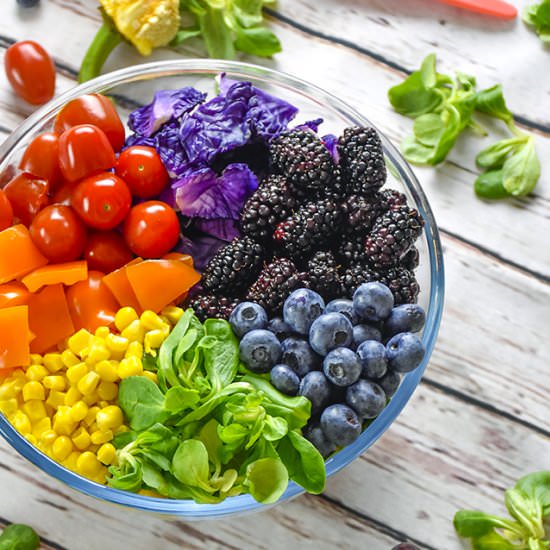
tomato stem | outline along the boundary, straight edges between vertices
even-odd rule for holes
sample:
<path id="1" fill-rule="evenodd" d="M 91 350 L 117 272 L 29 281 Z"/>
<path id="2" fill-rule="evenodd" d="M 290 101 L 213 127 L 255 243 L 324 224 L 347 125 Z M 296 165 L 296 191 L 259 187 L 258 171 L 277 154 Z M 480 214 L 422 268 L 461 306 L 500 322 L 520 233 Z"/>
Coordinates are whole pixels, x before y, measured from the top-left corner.
<path id="1" fill-rule="evenodd" d="M 87 81 L 99 75 L 103 66 L 110 54 L 114 49 L 122 40 L 122 36 L 110 22 L 104 22 L 96 34 L 85 55 L 80 68 L 78 79 L 80 83 Z"/>

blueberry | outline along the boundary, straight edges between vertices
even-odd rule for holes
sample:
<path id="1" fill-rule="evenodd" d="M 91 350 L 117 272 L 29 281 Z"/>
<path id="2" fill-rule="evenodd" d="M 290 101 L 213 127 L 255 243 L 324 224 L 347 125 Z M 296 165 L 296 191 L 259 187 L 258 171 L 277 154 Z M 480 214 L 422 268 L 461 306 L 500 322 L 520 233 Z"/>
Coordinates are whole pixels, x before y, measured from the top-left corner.
<path id="1" fill-rule="evenodd" d="M 423 309 L 416 304 L 404 304 L 393 308 L 388 318 L 384 324 L 384 332 L 387 337 L 390 337 L 396 334 L 406 332 L 418 332 L 423 328 L 425 321 L 425 313 Z"/>
<path id="2" fill-rule="evenodd" d="M 239 347 L 241 359 L 248 369 L 256 373 L 267 373 L 279 361 L 282 352 L 280 343 L 272 332 L 262 329 L 255 329 L 245 335 L 240 342 Z"/>
<path id="3" fill-rule="evenodd" d="M 303 430 L 304 437 L 312 443 L 324 458 L 330 455 L 335 449 L 335 445 L 329 441 L 318 422 L 314 422 L 308 424 Z"/>
<path id="4" fill-rule="evenodd" d="M 394 395 L 398 388 L 400 384 L 401 380 L 401 375 L 398 373 L 390 370 L 380 379 L 375 382 L 382 387 L 387 398 L 389 399 Z"/>
<path id="5" fill-rule="evenodd" d="M 355 411 L 346 405 L 342 404 L 335 404 L 326 408 L 321 415 L 320 421 L 321 427 L 328 440 L 338 447 L 344 447 L 350 444 L 358 438 L 361 433 L 361 423 Z"/>
<path id="6" fill-rule="evenodd" d="M 300 338 L 293 337 L 289 337 L 282 342 L 282 362 L 291 368 L 301 377 L 305 376 L 310 371 L 319 369 L 321 365 L 321 359 L 311 348 L 308 342 Z"/>
<path id="7" fill-rule="evenodd" d="M 311 326 L 309 333 L 309 342 L 314 351 L 323 356 L 333 349 L 340 347 L 347 347 L 352 343 L 353 331 L 353 326 L 347 317 L 340 313 L 326 313 L 317 318 Z"/>
<path id="8" fill-rule="evenodd" d="M 394 336 L 389 340 L 386 346 L 389 367 L 396 372 L 404 373 L 412 371 L 419 366 L 425 354 L 425 349 L 422 342 L 417 335 L 410 333 L 401 333 Z"/>
<path id="9" fill-rule="evenodd" d="M 323 371 L 328 380 L 337 386 L 348 386 L 354 383 L 360 378 L 362 370 L 361 364 L 356 353 L 347 348 L 339 347 L 329 352 L 326 356 L 323 362 Z"/>
<path id="10" fill-rule="evenodd" d="M 262 306 L 256 303 L 250 302 L 242 302 L 235 307 L 229 317 L 229 321 L 235 334 L 239 337 L 241 337 L 252 330 L 257 329 L 262 329 L 266 328 L 268 321 L 268 317 L 266 312 Z"/>
<path id="11" fill-rule="evenodd" d="M 369 340 L 382 341 L 382 335 L 381 331 L 377 328 L 373 326 L 365 324 L 360 324 L 353 327 L 353 344 L 355 348 L 360 345 L 363 341 Z"/>
<path id="12" fill-rule="evenodd" d="M 388 364 L 386 347 L 380 342 L 372 340 L 367 340 L 359 345 L 357 349 L 357 354 L 360 360 L 362 368 L 362 378 L 378 379 L 384 376 L 387 370 Z"/>
<path id="13" fill-rule="evenodd" d="M 17 2 L 21 7 L 25 8 L 32 7 L 36 6 L 39 2 L 41 0 L 17 0 Z"/>
<path id="14" fill-rule="evenodd" d="M 284 364 L 278 364 L 271 369 L 270 376 L 270 380 L 273 386 L 284 394 L 291 395 L 296 395 L 298 391 L 300 383 L 300 377 L 290 367 Z"/>
<path id="15" fill-rule="evenodd" d="M 368 321 L 381 321 L 386 319 L 390 314 L 394 305 L 394 300 L 393 295 L 389 288 L 383 284 L 378 282 L 362 283 L 353 294 L 353 306 L 354 310 L 361 319 Z"/>
<path id="16" fill-rule="evenodd" d="M 326 405 L 329 402 L 331 389 L 328 381 L 323 373 L 319 371 L 312 371 L 304 376 L 300 384 L 298 394 L 307 398 L 311 401 L 311 411 L 312 415 L 318 414 Z"/>
<path id="17" fill-rule="evenodd" d="M 358 323 L 359 319 L 353 308 L 353 303 L 350 299 L 338 298 L 340 299 L 335 299 L 328 303 L 325 309 L 324 313 L 341 313 L 347 316 L 350 321 L 354 324 Z"/>
<path id="18" fill-rule="evenodd" d="M 293 331 L 303 335 L 307 335 L 314 320 L 321 315 L 325 306 L 323 298 L 317 293 L 309 289 L 301 288 L 292 292 L 285 301 L 283 308 L 283 317 L 285 322 L 290 326 Z"/>
<path id="19" fill-rule="evenodd" d="M 346 396 L 346 403 L 355 410 L 359 417 L 365 419 L 372 419 L 379 415 L 386 405 L 386 396 L 384 390 L 377 384 L 373 382 L 361 379 L 347 389 Z"/>
<path id="20" fill-rule="evenodd" d="M 281 342 L 292 334 L 292 330 L 290 326 L 280 317 L 275 317 L 268 322 L 267 329 L 275 334 Z"/>

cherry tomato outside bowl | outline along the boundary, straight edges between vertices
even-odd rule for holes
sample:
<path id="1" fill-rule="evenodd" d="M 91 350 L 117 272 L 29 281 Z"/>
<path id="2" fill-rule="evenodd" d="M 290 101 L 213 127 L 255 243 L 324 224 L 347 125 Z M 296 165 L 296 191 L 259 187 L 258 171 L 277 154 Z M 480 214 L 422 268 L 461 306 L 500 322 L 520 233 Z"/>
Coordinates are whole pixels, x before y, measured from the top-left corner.
<path id="1" fill-rule="evenodd" d="M 141 146 L 134 146 L 126 149 L 121 153 L 117 161 L 115 168 L 116 173 L 126 182 L 130 189 L 133 196 L 146 199 L 152 198 L 158 196 L 165 188 L 169 181 L 169 176 L 160 157 L 157 152 L 153 147 Z"/>
<path id="2" fill-rule="evenodd" d="M 33 139 L 26 149 L 19 164 L 19 168 L 23 171 L 48 181 L 50 192 L 56 189 L 61 180 L 61 173 L 59 165 L 59 136 L 51 132 L 47 132 L 39 135 Z"/>
<path id="3" fill-rule="evenodd" d="M 37 214 L 30 227 L 31 238 L 39 249 L 51 262 L 60 263 L 75 260 L 81 256 L 86 243 L 87 232 L 84 224 L 73 209 L 69 206 L 56 204 L 48 206 Z"/>
<path id="4" fill-rule="evenodd" d="M 22 223 L 28 227 L 38 212 L 48 204 L 49 200 L 48 196 L 49 188 L 48 182 L 44 179 L 36 178 L 29 174 L 23 173 L 16 176 L 4 187 L 4 191 L 13 209 L 13 213 Z"/>
<path id="5" fill-rule="evenodd" d="M 125 131 L 124 126 L 112 101 L 106 96 L 99 94 L 86 94 L 75 99 L 67 103 L 60 111 L 56 117 L 54 124 L 54 131 L 60 134 L 74 126 L 85 124 L 91 124 L 96 126 L 104 132 L 111 144 L 114 150 L 118 152 L 124 146 L 125 136 Z"/>
<path id="6" fill-rule="evenodd" d="M 88 226 L 96 229 L 105 230 L 113 229 L 123 221 L 130 210 L 132 198 L 127 185 L 122 179 L 111 173 L 105 172 L 81 180 L 72 194 L 71 204 L 82 219 Z"/>
<path id="7" fill-rule="evenodd" d="M 20 41 L 9 47 L 6 52 L 4 62 L 5 73 L 14 91 L 27 102 L 34 105 L 40 105 L 52 99 L 55 89 L 55 66 L 50 56 L 41 45 L 33 41 Z"/>
<path id="8" fill-rule="evenodd" d="M 13 224 L 13 209 L 9 200 L 4 191 L 0 188 L 0 231 L 1 231 L 9 227 Z"/>
<path id="9" fill-rule="evenodd" d="M 178 217 L 173 209 L 168 205 L 160 201 L 147 201 L 133 207 L 128 215 L 123 228 L 124 237 L 131 250 L 138 256 L 145 258 L 159 258 L 170 251 L 178 242 L 180 229 Z"/>
<path id="10" fill-rule="evenodd" d="M 62 175 L 66 181 L 73 182 L 96 173 L 104 171 L 113 167 L 116 161 L 113 149 L 104 132 L 96 126 L 86 124 L 73 127 L 62 134 L 59 139 L 59 163 Z"/>
<path id="11" fill-rule="evenodd" d="M 87 260 L 89 269 L 100 271 L 106 274 L 116 270 L 130 262 L 134 257 L 131 251 L 128 247 L 122 235 L 116 231 L 101 231 L 94 233 L 89 237 L 85 248 L 84 257 Z"/>

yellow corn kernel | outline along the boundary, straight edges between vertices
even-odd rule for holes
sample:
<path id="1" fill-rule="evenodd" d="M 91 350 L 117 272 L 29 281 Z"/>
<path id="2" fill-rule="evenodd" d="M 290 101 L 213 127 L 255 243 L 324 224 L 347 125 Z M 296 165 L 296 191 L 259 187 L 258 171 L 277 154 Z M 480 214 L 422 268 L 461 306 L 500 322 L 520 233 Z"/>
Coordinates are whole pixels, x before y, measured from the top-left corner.
<path id="1" fill-rule="evenodd" d="M 138 320 L 138 316 L 136 312 L 133 308 L 129 307 L 123 307 L 116 313 L 115 318 L 115 325 L 117 329 L 121 332 L 134 321 Z"/>
<path id="2" fill-rule="evenodd" d="M 4 381 L 0 387 L 0 400 L 4 400 L 13 398 L 17 397 L 18 392 L 16 392 L 15 381 Z"/>
<path id="3" fill-rule="evenodd" d="M 76 472 L 77 470 L 77 462 L 81 454 L 79 451 L 72 451 L 67 458 L 63 461 L 63 465 L 67 468 L 71 470 Z"/>
<path id="4" fill-rule="evenodd" d="M 37 438 L 31 433 L 28 433 L 23 436 L 32 444 L 32 445 L 37 446 L 38 442 Z"/>
<path id="5" fill-rule="evenodd" d="M 97 391 L 93 391 L 93 392 L 87 395 L 83 396 L 82 400 L 90 407 L 96 405 L 99 399 L 99 397 Z"/>
<path id="6" fill-rule="evenodd" d="M 17 431 L 24 435 L 32 432 L 32 428 L 31 421 L 27 415 L 21 410 L 17 410 L 13 415 L 10 420 L 10 421 Z"/>
<path id="7" fill-rule="evenodd" d="M 38 365 L 43 364 L 43 359 L 41 355 L 39 354 L 30 354 L 30 360 L 31 364 L 36 364 Z"/>
<path id="8" fill-rule="evenodd" d="M 70 415 L 71 409 L 69 406 L 60 406 L 57 411 L 53 419 L 53 428 L 58 434 L 63 435 L 69 435 L 73 432 L 76 427 L 77 423 L 73 420 L 71 414 Z"/>
<path id="9" fill-rule="evenodd" d="M 7 416 L 13 414 L 18 410 L 19 406 L 18 400 L 14 397 L 8 399 L 0 400 L 0 412 Z"/>
<path id="10" fill-rule="evenodd" d="M 101 361 L 95 365 L 95 371 L 100 377 L 102 381 L 109 382 L 116 382 L 119 378 L 117 371 L 117 362 L 105 360 Z"/>
<path id="11" fill-rule="evenodd" d="M 117 435 L 121 433 L 125 433 L 131 430 L 130 429 L 128 426 L 124 425 L 122 425 L 114 431 L 114 434 Z"/>
<path id="12" fill-rule="evenodd" d="M 88 367 L 85 362 L 81 362 L 67 369 L 66 375 L 69 380 L 71 384 L 76 385 L 82 377 L 83 378 L 88 372 Z"/>
<path id="13" fill-rule="evenodd" d="M 64 376 L 58 375 L 51 375 L 46 377 L 41 381 L 44 387 L 51 390 L 62 391 L 66 390 L 66 380 Z"/>
<path id="14" fill-rule="evenodd" d="M 89 346 L 91 342 L 92 335 L 85 329 L 81 329 L 70 337 L 67 342 L 68 348 L 76 355 L 82 358 L 87 354 Z"/>
<path id="15" fill-rule="evenodd" d="M 152 311 L 147 310 L 142 313 L 140 320 L 143 327 L 148 331 L 156 329 L 163 329 L 166 325 L 158 315 Z"/>
<path id="16" fill-rule="evenodd" d="M 46 430 L 40 435 L 39 440 L 43 445 L 48 446 L 52 445 L 58 436 L 57 436 L 56 432 L 51 429 L 50 430 Z"/>
<path id="17" fill-rule="evenodd" d="M 93 337 L 86 359 L 86 363 L 89 365 L 95 365 L 98 361 L 106 360 L 110 358 L 110 353 L 106 346 L 104 341 L 97 337 Z"/>
<path id="18" fill-rule="evenodd" d="M 175 306 L 168 306 L 161 311 L 161 315 L 165 317 L 169 320 L 172 325 L 175 325 L 179 320 L 183 314 L 183 309 Z"/>
<path id="19" fill-rule="evenodd" d="M 115 429 L 122 425 L 124 421 L 122 411 L 119 407 L 115 405 L 111 405 L 106 407 L 97 413 L 96 420 L 99 430 L 106 431 L 111 429 Z"/>
<path id="20" fill-rule="evenodd" d="M 73 386 L 68 389 L 68 390 L 65 397 L 64 404 L 69 407 L 71 407 L 76 404 L 76 403 L 82 399 L 82 395 L 78 388 L 74 386 Z"/>
<path id="21" fill-rule="evenodd" d="M 108 473 L 108 469 L 104 466 L 102 465 L 97 474 L 89 478 L 93 481 L 99 484 L 104 485 L 106 484 L 107 475 Z"/>
<path id="22" fill-rule="evenodd" d="M 35 381 L 41 381 L 45 376 L 49 374 L 48 370 L 44 365 L 33 364 L 27 368 L 26 373 L 25 373 L 28 380 Z"/>
<path id="23" fill-rule="evenodd" d="M 91 433 L 91 440 L 93 444 L 100 445 L 108 442 L 113 439 L 114 435 L 112 430 L 100 431 L 102 430 L 96 430 Z"/>
<path id="24" fill-rule="evenodd" d="M 144 336 L 146 331 L 139 321 L 140 320 L 134 320 L 121 332 L 121 336 L 128 339 L 131 342 L 138 342 L 143 343 Z"/>
<path id="25" fill-rule="evenodd" d="M 22 409 L 32 421 L 37 421 L 47 416 L 47 414 L 44 401 L 40 400 L 29 400 L 23 405 Z"/>
<path id="26" fill-rule="evenodd" d="M 144 338 L 144 344 L 145 352 L 156 356 L 156 350 L 160 348 L 165 339 L 167 338 L 168 334 L 158 329 L 154 329 L 147 332 Z"/>
<path id="27" fill-rule="evenodd" d="M 94 334 L 96 337 L 104 340 L 110 333 L 110 331 L 108 327 L 104 326 L 99 326 L 96 330 Z"/>
<path id="28" fill-rule="evenodd" d="M 113 401 L 117 398 L 118 394 L 118 385 L 113 382 L 102 381 L 99 385 L 97 390 L 99 395 L 100 399 L 108 401 Z"/>
<path id="29" fill-rule="evenodd" d="M 84 424 L 89 427 L 93 424 L 95 423 L 97 413 L 101 410 L 98 406 L 93 406 L 89 407 L 88 412 L 84 420 Z"/>
<path id="30" fill-rule="evenodd" d="M 89 447 L 91 442 L 90 434 L 88 432 L 84 427 L 80 427 L 73 433 L 71 438 L 74 445 L 78 450 L 83 451 Z"/>
<path id="31" fill-rule="evenodd" d="M 114 446 L 110 443 L 105 443 L 98 449 L 97 453 L 97 457 L 100 462 L 106 465 L 110 465 L 113 464 L 116 458 L 116 450 Z"/>
<path id="32" fill-rule="evenodd" d="M 61 354 L 61 357 L 63 365 L 68 368 L 76 365 L 81 362 L 80 361 L 79 357 L 69 349 L 65 349 Z"/>
<path id="33" fill-rule="evenodd" d="M 129 343 L 128 339 L 121 336 L 114 334 L 110 333 L 105 339 L 105 343 L 108 350 L 112 352 L 123 353 L 125 352 L 127 348 Z"/>
<path id="34" fill-rule="evenodd" d="M 24 401 L 35 400 L 45 400 L 45 390 L 43 386 L 40 382 L 36 381 L 31 381 L 24 385 L 22 392 Z"/>
<path id="35" fill-rule="evenodd" d="M 89 409 L 88 405 L 83 401 L 79 401 L 71 407 L 70 413 L 71 417 L 75 422 L 79 422 L 85 419 L 88 413 Z"/>
<path id="36" fill-rule="evenodd" d="M 80 392 L 84 395 L 90 395 L 95 391 L 101 380 L 100 376 L 94 371 L 90 371 L 78 381 L 77 387 Z"/>
<path id="37" fill-rule="evenodd" d="M 158 378 L 157 373 L 149 371 L 144 371 L 143 374 L 143 376 L 154 382 L 156 384 L 158 384 Z"/>
<path id="38" fill-rule="evenodd" d="M 51 424 L 51 419 L 48 417 L 44 417 L 36 422 L 33 426 L 32 431 L 34 436 L 40 439 L 43 433 L 51 430 L 52 425 Z"/>
<path id="39" fill-rule="evenodd" d="M 97 458 L 96 455 L 89 451 L 85 451 L 87 452 L 83 452 L 77 460 L 76 467 L 78 473 L 84 476 L 94 476 L 98 474 L 101 469 L 101 464 Z"/>
<path id="40" fill-rule="evenodd" d="M 136 341 L 133 341 L 129 343 L 127 350 L 125 354 L 125 358 L 134 357 L 141 359 L 143 355 L 143 346 L 140 342 Z"/>
<path id="41" fill-rule="evenodd" d="M 118 376 L 122 379 L 132 376 L 138 376 L 143 374 L 143 368 L 141 360 L 136 357 L 130 357 L 121 360 L 118 367 Z"/>
<path id="42" fill-rule="evenodd" d="M 55 390 L 51 390 L 49 394 L 48 398 L 45 403 L 54 409 L 57 409 L 60 405 L 64 405 L 67 393 L 61 392 Z"/>
<path id="43" fill-rule="evenodd" d="M 71 366 L 69 365 L 65 365 L 63 359 L 63 355 L 58 353 L 49 353 L 44 356 L 43 360 L 43 364 L 49 372 L 53 374 L 62 370 L 66 366 Z"/>

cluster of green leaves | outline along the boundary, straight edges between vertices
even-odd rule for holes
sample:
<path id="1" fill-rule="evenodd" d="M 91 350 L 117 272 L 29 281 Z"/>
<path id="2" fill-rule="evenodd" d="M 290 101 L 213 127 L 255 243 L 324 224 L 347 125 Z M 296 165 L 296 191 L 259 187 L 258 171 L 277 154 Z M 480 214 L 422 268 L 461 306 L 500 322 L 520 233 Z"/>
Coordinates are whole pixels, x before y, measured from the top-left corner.
<path id="1" fill-rule="evenodd" d="M 505 494 L 505 503 L 508 511 L 513 519 L 503 518 L 477 511 L 463 510 L 456 513 L 454 520 L 455 529 L 460 536 L 470 538 L 474 550 L 548 550 L 550 546 L 550 540 L 545 531 L 545 521 L 550 520 L 550 471 L 543 471 L 524 476 L 516 483 L 515 487 L 507 490 Z"/>
<path id="2" fill-rule="evenodd" d="M 541 40 L 545 43 L 550 44 L 550 0 L 543 0 L 541 1 L 527 6 L 523 14 L 523 20 L 529 25 L 534 27 L 535 31 Z"/>
<path id="3" fill-rule="evenodd" d="M 36 532 L 29 526 L 22 524 L 11 524 L 4 529 L 0 535 L 0 550 L 37 550 L 40 545 L 40 540 Z"/>
<path id="4" fill-rule="evenodd" d="M 288 397 L 276 390 L 264 377 L 251 374 L 240 364 L 238 340 L 225 320 L 208 319 L 203 326 L 189 308 L 160 348 L 157 358 L 147 357 L 147 367 L 157 371 L 159 386 L 144 377 L 131 377 L 120 382 L 119 403 L 132 430 L 116 437 L 114 443 L 117 448 L 117 465 L 110 468 L 109 485 L 119 489 L 133 491 L 150 488 L 167 497 L 189 499 L 202 503 L 216 503 L 227 497 L 248 492 L 261 503 L 273 503 L 283 494 L 290 478 L 312 493 L 320 493 L 324 488 L 326 474 L 323 458 L 314 446 L 300 434 L 310 416 L 312 404 L 304 397 Z"/>
<path id="5" fill-rule="evenodd" d="M 473 117 L 476 111 L 501 120 L 506 124 L 512 134 L 511 138 L 502 140 L 483 150 L 476 158 L 477 165 L 486 171 L 477 178 L 474 188 L 479 196 L 492 199 L 526 195 L 533 190 L 540 176 L 540 163 L 537 156 L 533 137 L 519 131 L 505 102 L 501 84 L 477 92 L 475 77 L 458 72 L 454 78 L 437 72 L 435 54 L 430 54 L 424 60 L 419 70 L 412 73 L 405 81 L 389 90 L 388 97 L 395 110 L 404 115 L 414 118 L 413 135 L 406 138 L 402 144 L 403 154 L 409 162 L 419 165 L 435 165 L 444 161 L 461 133 L 468 128 L 481 135 L 487 133 Z"/>
<path id="6" fill-rule="evenodd" d="M 264 57 L 269 57 L 281 51 L 280 41 L 272 31 L 264 25 L 262 9 L 265 4 L 273 3 L 275 0 L 180 0 L 180 9 L 182 17 L 182 27 L 172 42 L 171 46 L 177 46 L 189 38 L 202 37 L 210 57 L 230 59 L 235 57 L 236 50 L 249 54 Z"/>

